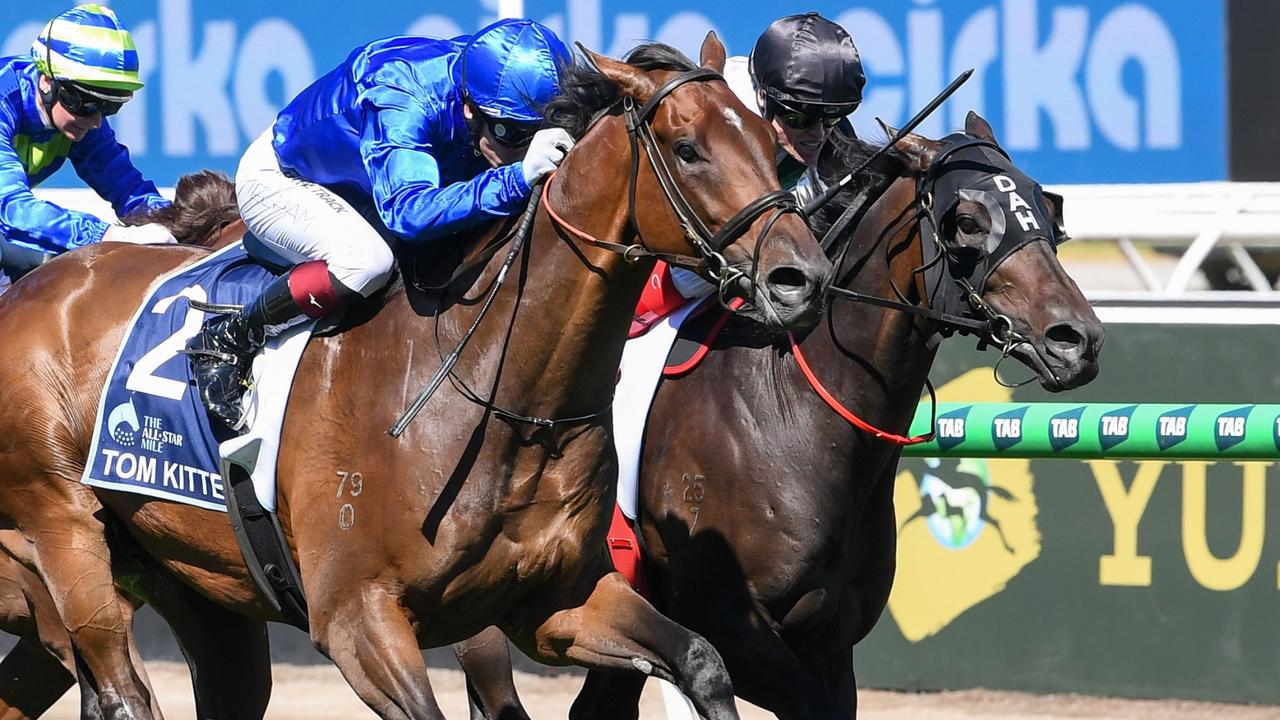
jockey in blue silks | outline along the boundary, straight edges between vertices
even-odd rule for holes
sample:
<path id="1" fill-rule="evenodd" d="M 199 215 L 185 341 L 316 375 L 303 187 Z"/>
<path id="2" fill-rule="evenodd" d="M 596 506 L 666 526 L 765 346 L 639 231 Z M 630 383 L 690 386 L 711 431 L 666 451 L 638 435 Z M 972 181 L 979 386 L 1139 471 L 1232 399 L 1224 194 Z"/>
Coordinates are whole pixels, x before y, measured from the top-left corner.
<path id="1" fill-rule="evenodd" d="M 133 166 L 126 148 L 120 144 L 105 117 L 114 114 L 142 85 L 134 41 L 109 8 L 90 3 L 65 11 L 44 26 L 28 55 L 0 58 L 0 265 L 13 281 L 54 254 L 103 240 L 150 243 L 175 241 L 170 233 L 159 225 L 113 226 L 92 215 L 69 210 L 37 199 L 31 191 L 69 160 L 79 176 L 102 197 L 110 202 L 118 216 L 169 204 Z"/>
<path id="2" fill-rule="evenodd" d="M 530 20 L 501 20 L 469 36 L 449 40 L 418 37 L 391 37 L 354 49 L 346 61 L 301 92 L 246 151 L 235 177 L 240 212 L 253 236 L 294 266 L 238 312 L 212 318 L 188 345 L 197 386 L 210 413 L 234 429 L 241 424 L 245 378 L 252 359 L 268 337 L 305 318 L 319 318 L 383 287 L 392 273 L 393 257 L 386 238 L 425 244 L 520 210 L 530 198 L 532 183 L 558 166 L 573 142 L 561 129 L 540 129 L 542 107 L 558 92 L 561 68 L 572 60 L 569 50 L 551 30 Z"/>

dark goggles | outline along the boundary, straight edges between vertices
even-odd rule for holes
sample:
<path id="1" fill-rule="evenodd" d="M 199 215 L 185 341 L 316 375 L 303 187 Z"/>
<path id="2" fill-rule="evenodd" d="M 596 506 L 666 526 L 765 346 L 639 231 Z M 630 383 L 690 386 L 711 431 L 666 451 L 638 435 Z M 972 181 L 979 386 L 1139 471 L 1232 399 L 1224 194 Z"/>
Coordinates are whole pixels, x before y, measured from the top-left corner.
<path id="1" fill-rule="evenodd" d="M 831 128 L 838 124 L 844 117 L 856 110 L 857 105 L 840 108 L 840 112 L 832 116 L 816 108 L 797 108 L 784 105 L 770 98 L 767 102 L 767 109 L 771 118 L 776 119 L 785 126 L 796 129 L 808 129 L 821 122 L 824 128 Z"/>
<path id="2" fill-rule="evenodd" d="M 495 141 L 505 146 L 517 148 L 527 146 L 541 126 L 540 122 L 521 122 L 498 118 L 491 118 L 483 113 L 479 113 L 490 134 Z"/>
<path id="3" fill-rule="evenodd" d="M 105 117 L 116 114 L 121 108 L 128 98 L 124 98 L 120 100 L 108 100 L 91 94 L 66 82 L 58 82 L 56 100 L 67 112 L 76 117 L 90 117 L 100 114 Z"/>

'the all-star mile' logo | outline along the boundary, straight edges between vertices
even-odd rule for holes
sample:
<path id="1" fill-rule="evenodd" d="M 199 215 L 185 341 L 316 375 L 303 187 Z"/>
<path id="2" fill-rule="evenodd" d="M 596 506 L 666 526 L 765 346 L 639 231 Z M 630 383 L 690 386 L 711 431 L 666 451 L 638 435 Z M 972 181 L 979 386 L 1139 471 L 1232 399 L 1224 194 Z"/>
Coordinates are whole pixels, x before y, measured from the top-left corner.
<path id="1" fill-rule="evenodd" d="M 107 428 L 112 439 L 117 443 L 131 448 L 137 444 L 141 426 L 137 412 L 131 400 L 120 404 L 110 411 L 107 421 Z"/>
<path id="2" fill-rule="evenodd" d="M 1040 534 L 1036 524 L 1037 509 L 1028 459 L 904 459 L 895 484 L 895 505 L 899 533 L 897 573 L 887 606 L 906 640 L 917 643 L 937 633 L 970 608 L 1001 592 L 1012 578 L 1040 554 Z M 939 402 L 1010 402 L 1012 392 L 993 381 L 990 368 L 978 368 L 941 387 L 937 392 Z M 1022 436 L 1013 430 L 1016 418 L 1008 418 L 1008 440 L 1012 443 Z"/>

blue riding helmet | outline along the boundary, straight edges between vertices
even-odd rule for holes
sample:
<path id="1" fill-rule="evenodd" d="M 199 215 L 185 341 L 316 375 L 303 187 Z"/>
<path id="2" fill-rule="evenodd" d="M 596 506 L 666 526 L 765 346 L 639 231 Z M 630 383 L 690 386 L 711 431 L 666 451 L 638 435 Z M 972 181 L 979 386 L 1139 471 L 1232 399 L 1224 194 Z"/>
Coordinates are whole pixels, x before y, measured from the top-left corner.
<path id="1" fill-rule="evenodd" d="M 571 53 L 562 41 L 548 28 L 534 21 L 521 19 L 505 19 L 492 24 L 474 34 L 463 50 L 461 69 L 463 89 L 466 97 L 488 117 L 523 122 L 533 122 L 542 120 L 541 110 L 559 91 L 560 69 L 571 62 Z"/>

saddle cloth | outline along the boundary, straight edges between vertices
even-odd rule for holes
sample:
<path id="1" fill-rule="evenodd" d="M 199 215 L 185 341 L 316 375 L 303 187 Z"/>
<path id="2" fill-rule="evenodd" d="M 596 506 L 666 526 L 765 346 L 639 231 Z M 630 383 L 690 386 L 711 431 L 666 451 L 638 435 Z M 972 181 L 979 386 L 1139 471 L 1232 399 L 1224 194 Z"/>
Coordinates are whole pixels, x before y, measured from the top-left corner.
<path id="1" fill-rule="evenodd" d="M 240 437 L 219 425 L 213 426 L 193 384 L 188 357 L 180 352 L 201 327 L 206 314 L 190 307 L 187 300 L 238 305 L 251 301 L 275 276 L 247 255 L 239 242 L 156 279 L 129 325 L 100 398 L 89 458 L 81 481 L 92 486 L 135 493 L 225 512 L 226 499 L 221 472 L 222 458 L 227 456 L 250 469 L 259 503 L 272 512 L 275 508 L 275 473 L 280 431 L 292 378 L 314 323 L 302 324 L 269 341 L 252 366 L 253 388 L 245 397 L 249 429 Z"/>
<path id="2" fill-rule="evenodd" d="M 725 310 L 703 333 L 686 333 L 681 330 L 689 318 L 712 306 L 712 297 L 686 299 L 675 290 L 669 267 L 658 261 L 642 294 L 623 354 L 613 403 L 614 439 L 618 468 L 616 505 L 607 537 L 608 548 L 615 567 L 642 595 L 648 597 L 648 584 L 644 574 L 639 542 L 632 528 L 638 509 L 638 488 L 641 454 L 648 417 L 657 386 L 662 378 L 686 374 L 698 366 L 731 314 Z M 734 311 L 744 303 L 735 299 L 730 306 Z"/>
<path id="3" fill-rule="evenodd" d="M 644 434 L 651 404 L 659 381 L 664 377 L 675 377 L 692 371 L 705 358 L 710 346 L 728 320 L 729 312 L 722 312 L 703 333 L 681 332 L 686 320 L 707 310 L 714 310 L 712 297 L 687 299 L 675 291 L 669 267 L 660 261 L 651 274 L 636 310 L 628 340 L 624 348 L 613 405 L 615 447 L 619 465 L 617 503 L 627 519 L 636 518 L 639 466 Z M 744 303 L 736 299 L 729 304 L 734 311 Z"/>

